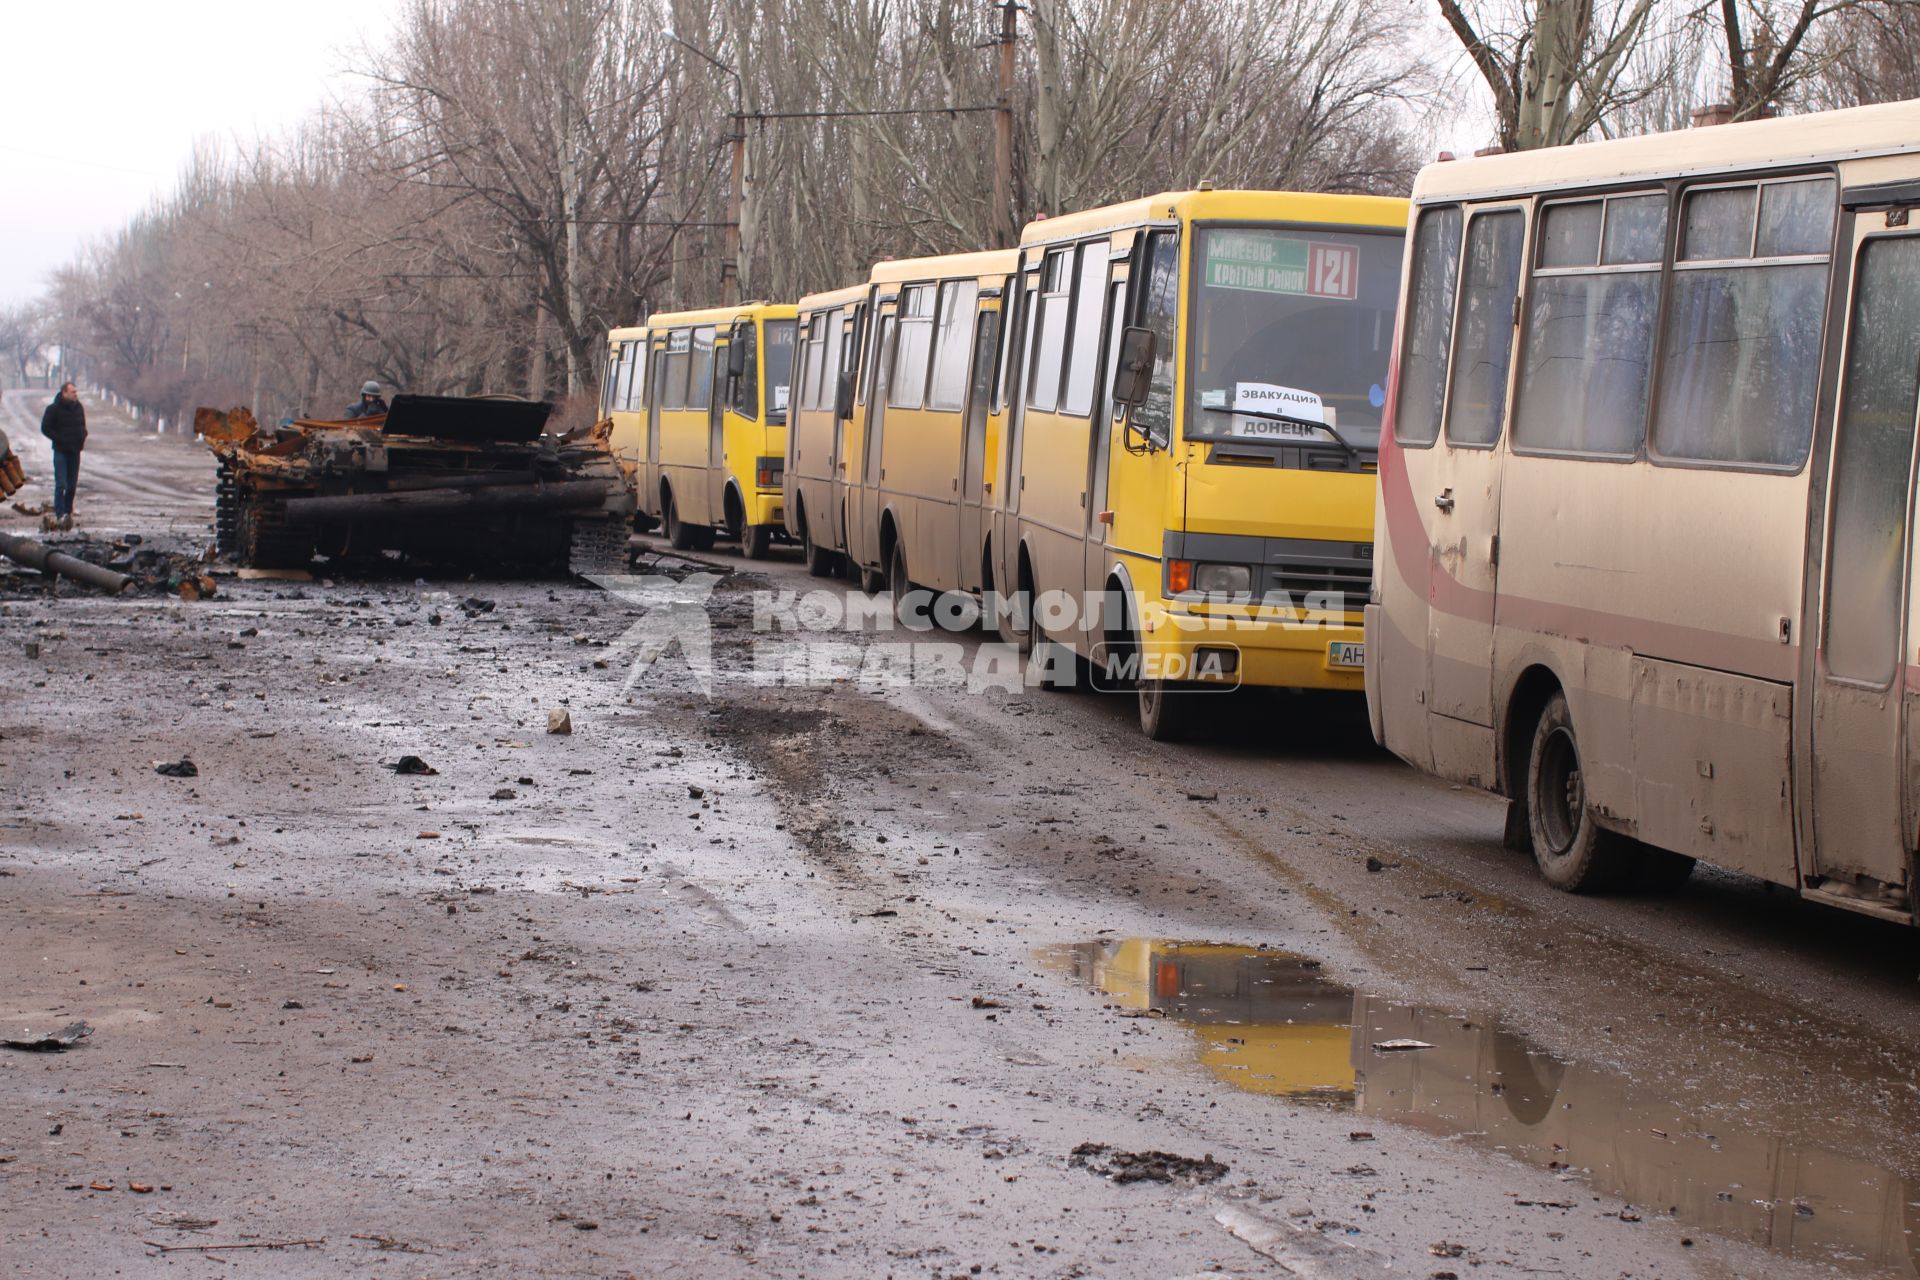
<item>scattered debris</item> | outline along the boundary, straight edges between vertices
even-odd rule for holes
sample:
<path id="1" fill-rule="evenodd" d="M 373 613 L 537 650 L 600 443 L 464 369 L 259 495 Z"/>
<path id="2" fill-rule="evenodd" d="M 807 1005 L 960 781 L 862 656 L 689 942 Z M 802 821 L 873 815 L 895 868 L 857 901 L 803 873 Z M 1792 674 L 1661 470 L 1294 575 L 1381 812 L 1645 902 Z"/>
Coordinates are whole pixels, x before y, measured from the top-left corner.
<path id="1" fill-rule="evenodd" d="M 428 1249 L 386 1235 L 354 1233 L 350 1239 L 375 1243 L 379 1250 L 385 1252 L 389 1251 L 422 1254 L 430 1253 Z"/>
<path id="2" fill-rule="evenodd" d="M 233 1250 L 250 1250 L 255 1249 L 276 1250 L 300 1247 L 307 1248 L 325 1247 L 325 1238 L 233 1243 L 168 1245 L 150 1241 L 141 1241 L 148 1247 L 164 1252 L 187 1251 L 200 1251 L 207 1252 Z"/>
<path id="3" fill-rule="evenodd" d="M 237 577 L 246 581 L 278 581 L 311 582 L 313 577 L 310 571 L 303 569 L 279 568 L 243 567 L 237 570 Z"/>
<path id="4" fill-rule="evenodd" d="M 31 1052 L 63 1052 L 93 1033 L 93 1028 L 84 1021 L 76 1021 L 57 1031 L 42 1035 L 25 1034 L 18 1038 L 0 1039 L 0 1048 Z"/>
<path id="5" fill-rule="evenodd" d="M 687 789 L 689 798 L 694 799 L 702 799 L 706 795 L 704 788 L 693 784 L 688 784 Z"/>
<path id="6" fill-rule="evenodd" d="M 1185 792 L 1185 798 L 1190 801 L 1207 802 L 1218 801 L 1218 791 L 1190 791 Z"/>
<path id="7" fill-rule="evenodd" d="M 408 754 L 400 757 L 390 768 L 397 774 L 415 776 L 437 776 L 439 771 L 418 755 Z"/>
<path id="8" fill-rule="evenodd" d="M 496 790 L 491 794 L 490 799 L 497 801 L 511 800 L 518 799 L 517 794 L 513 789 L 504 787 Z"/>
<path id="9" fill-rule="evenodd" d="M 569 711 L 562 709 L 550 709 L 548 713 L 547 733 L 551 735 L 569 735 L 573 732 Z"/>
<path id="10" fill-rule="evenodd" d="M 1445 1240 L 1428 1245 L 1428 1252 L 1433 1256 L 1445 1258 L 1457 1258 L 1463 1256 L 1466 1252 L 1466 1246 Z"/>
<path id="11" fill-rule="evenodd" d="M 1198 1160 L 1160 1151 L 1130 1152 L 1117 1150 L 1105 1144 L 1083 1143 L 1073 1149 L 1069 1159 L 1069 1168 L 1082 1168 L 1120 1184 L 1148 1181 L 1167 1183 L 1179 1181 L 1197 1185 L 1218 1181 L 1229 1172 L 1229 1167 L 1213 1159 L 1210 1153 Z"/>
<path id="12" fill-rule="evenodd" d="M 1372 1043 L 1372 1049 L 1376 1052 L 1384 1053 L 1414 1051 L 1434 1048 L 1432 1044 L 1412 1038 L 1395 1038 Z"/>
<path id="13" fill-rule="evenodd" d="M 971 998 L 971 1007 L 978 1009 L 998 1009 L 1008 1007 L 1001 1002 L 982 996 L 976 995 Z"/>
<path id="14" fill-rule="evenodd" d="M 184 757 L 177 761 L 169 762 L 155 762 L 153 771 L 163 776 L 182 778 L 198 777 L 198 768 L 190 758 Z"/>

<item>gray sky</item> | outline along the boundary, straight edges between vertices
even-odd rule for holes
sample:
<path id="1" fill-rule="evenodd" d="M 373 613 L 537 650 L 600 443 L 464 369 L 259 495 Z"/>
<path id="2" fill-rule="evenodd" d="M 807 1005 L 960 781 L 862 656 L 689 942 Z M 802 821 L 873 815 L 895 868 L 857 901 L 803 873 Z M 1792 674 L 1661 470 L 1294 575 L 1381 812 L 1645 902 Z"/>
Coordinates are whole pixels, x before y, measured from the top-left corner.
<path id="1" fill-rule="evenodd" d="M 170 188 L 198 138 L 212 138 L 228 145 L 285 129 L 330 96 L 355 96 L 362 88 L 351 72 L 352 49 L 387 32 L 402 0 L 193 0 L 182 5 L 129 0 L 19 0 L 7 6 L 8 57 L 0 78 L 0 203 L 0 306 L 22 302 L 42 292 L 52 271 L 75 256 L 87 242 L 110 232 Z"/>

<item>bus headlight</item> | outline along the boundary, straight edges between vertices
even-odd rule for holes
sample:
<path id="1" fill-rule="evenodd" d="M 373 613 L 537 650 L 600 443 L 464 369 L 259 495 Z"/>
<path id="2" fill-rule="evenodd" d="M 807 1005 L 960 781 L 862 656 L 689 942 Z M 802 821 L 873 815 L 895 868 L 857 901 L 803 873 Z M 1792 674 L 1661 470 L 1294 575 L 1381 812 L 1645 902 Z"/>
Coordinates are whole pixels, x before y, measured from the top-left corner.
<path id="1" fill-rule="evenodd" d="M 1193 590 L 1208 595 L 1246 595 L 1251 593 L 1251 569 L 1245 565 L 1200 563 L 1195 566 L 1193 572 Z"/>

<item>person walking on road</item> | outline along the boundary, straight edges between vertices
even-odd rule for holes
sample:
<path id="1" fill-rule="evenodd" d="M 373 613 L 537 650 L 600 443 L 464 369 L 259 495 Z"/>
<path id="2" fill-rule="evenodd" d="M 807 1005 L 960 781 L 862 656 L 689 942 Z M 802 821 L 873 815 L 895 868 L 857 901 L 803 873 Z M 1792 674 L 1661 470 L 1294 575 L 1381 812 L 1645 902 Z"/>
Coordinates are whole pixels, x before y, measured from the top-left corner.
<path id="1" fill-rule="evenodd" d="M 382 398 L 380 385 L 377 381 L 369 380 L 363 385 L 360 400 L 348 409 L 344 415 L 346 420 L 355 420 L 365 417 L 383 415 L 390 411 L 387 402 Z"/>
<path id="2" fill-rule="evenodd" d="M 42 413 L 41 432 L 52 444 L 54 479 L 53 508 L 50 519 L 51 526 L 67 531 L 73 528 L 73 510 L 81 455 L 87 436 L 85 412 L 75 384 L 70 381 L 63 384 L 58 394 Z"/>

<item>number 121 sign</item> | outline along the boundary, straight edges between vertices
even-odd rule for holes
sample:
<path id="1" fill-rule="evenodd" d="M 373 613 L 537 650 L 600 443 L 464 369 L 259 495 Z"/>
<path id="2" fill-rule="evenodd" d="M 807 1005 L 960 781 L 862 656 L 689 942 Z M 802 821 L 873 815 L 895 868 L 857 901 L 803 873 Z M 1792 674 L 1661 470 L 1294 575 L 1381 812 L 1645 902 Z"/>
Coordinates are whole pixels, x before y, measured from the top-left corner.
<path id="1" fill-rule="evenodd" d="M 1311 295 L 1352 300 L 1357 298 L 1358 254 L 1355 248 L 1344 245 L 1313 241 L 1310 246 L 1308 291 Z"/>

